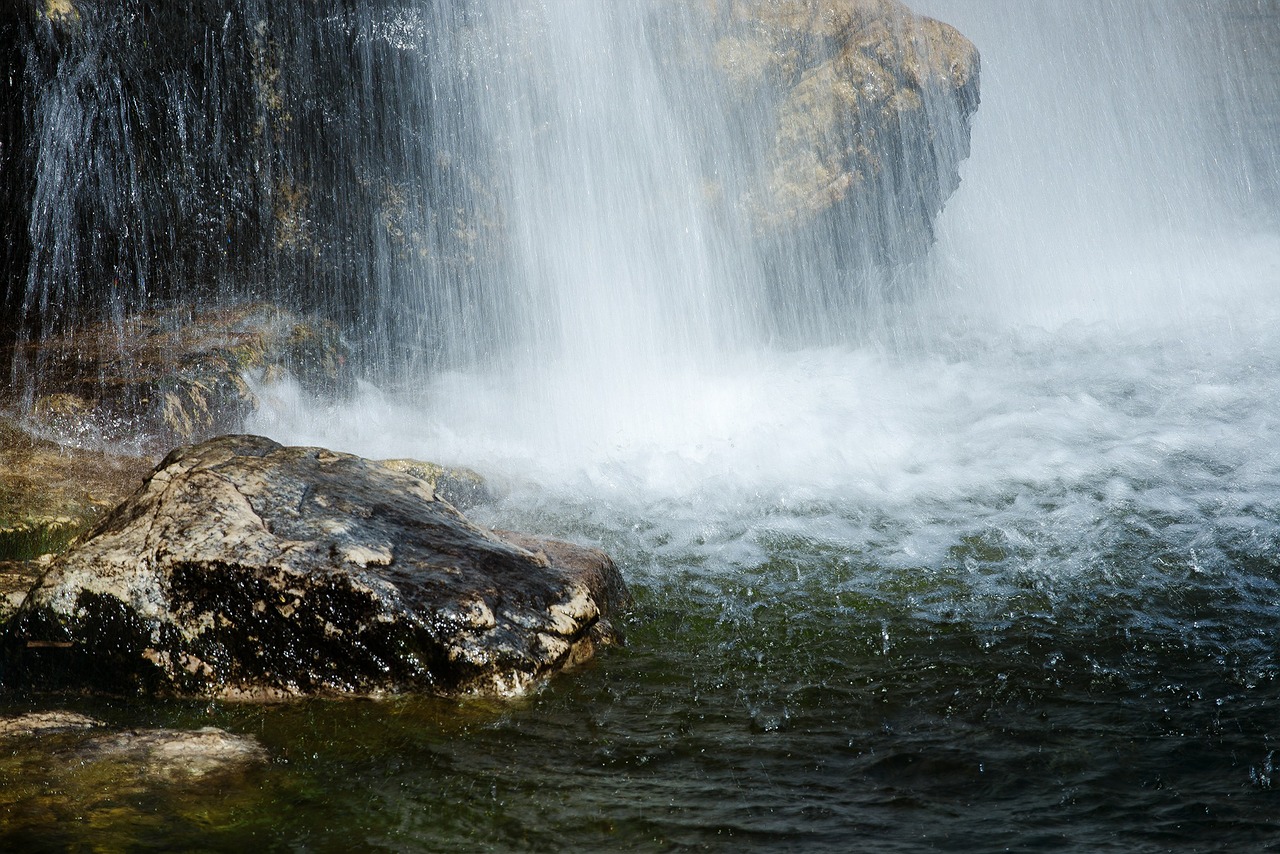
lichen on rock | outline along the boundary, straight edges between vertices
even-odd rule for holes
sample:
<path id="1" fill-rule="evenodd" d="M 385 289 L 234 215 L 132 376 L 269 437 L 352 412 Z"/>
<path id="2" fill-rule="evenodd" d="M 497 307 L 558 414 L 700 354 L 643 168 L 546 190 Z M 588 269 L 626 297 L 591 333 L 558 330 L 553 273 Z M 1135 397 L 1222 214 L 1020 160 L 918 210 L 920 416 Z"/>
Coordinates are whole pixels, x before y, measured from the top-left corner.
<path id="1" fill-rule="evenodd" d="M 358 457 L 314 448 L 286 448 L 261 437 L 230 436 L 173 452 L 136 493 L 112 512 L 87 539 L 50 565 L 3 633 L 5 681 L 19 685 L 257 700 L 334 695 L 374 696 L 407 691 L 452 695 L 512 695 L 525 692 L 547 675 L 590 658 L 597 646 L 618 640 L 611 617 L 627 598 L 625 585 L 609 558 L 596 550 L 521 535 L 489 532 L 471 523 L 419 478 Z"/>
<path id="2" fill-rule="evenodd" d="M 44 18 L 59 23 L 72 23 L 80 20 L 80 14 L 74 3 L 69 0 L 45 0 L 41 12 Z"/>

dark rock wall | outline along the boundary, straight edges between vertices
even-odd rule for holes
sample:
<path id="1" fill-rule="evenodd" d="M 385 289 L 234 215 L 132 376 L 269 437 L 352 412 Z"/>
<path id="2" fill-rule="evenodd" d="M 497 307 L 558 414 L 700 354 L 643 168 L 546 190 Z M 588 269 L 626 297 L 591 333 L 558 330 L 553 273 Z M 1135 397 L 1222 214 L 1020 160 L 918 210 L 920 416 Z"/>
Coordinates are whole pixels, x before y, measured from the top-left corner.
<path id="1" fill-rule="evenodd" d="M 495 319 L 515 310 L 500 197 L 501 150 L 528 141 L 496 139 L 476 116 L 472 70 L 503 46 L 475 43 L 475 15 L 508 14 L 501 4 L 451 0 L 187 0 L 0 0 L 0 137 L 0 341 L 58 335 L 107 318 L 123 328 L 125 318 L 172 304 L 268 300 L 292 310 L 318 311 L 348 330 L 370 365 L 429 364 L 472 358 L 493 345 Z M 797 59 L 765 83 L 732 74 L 716 83 L 754 105 L 738 117 L 746 162 L 716 190 L 744 210 L 732 213 L 760 225 L 760 246 L 779 281 L 817 280 L 841 291 L 840 275 L 867 264 L 900 261 L 929 240 L 930 223 L 954 185 L 977 95 L 976 54 L 962 36 L 931 21 L 924 30 L 897 0 L 769 3 L 739 0 L 699 51 L 704 76 L 723 51 L 714 39 L 727 35 L 747 51 Z M 668 26 L 708 4 L 657 9 L 654 27 Z M 18 360 L 6 372 L 20 386 L 36 367 Z M 848 93 L 886 82 L 883 98 Z M 833 270 L 812 270 L 818 256 L 836 259 Z M 813 9 L 835 7 L 829 28 Z M 813 312 L 788 295 L 777 304 Z M 672 55 L 662 65 L 689 67 Z M 711 145 L 708 160 L 725 153 Z"/>
<path id="2" fill-rule="evenodd" d="M 15 295 L 19 278 L 25 278 L 30 248 L 25 225 L 30 199 L 30 170 L 24 157 L 19 155 L 25 149 L 23 97 L 23 41 L 19 35 L 25 31 L 24 20 L 15 6 L 15 0 L 9 0 L 0 9 L 0 341 L 15 334 L 18 319 L 15 310 Z"/>
<path id="3" fill-rule="evenodd" d="M 20 114 L 8 122 L 19 129 L 8 167 L 17 176 L 15 198 L 6 206 L 5 231 L 11 242 L 26 242 L 25 253 L 8 259 L 6 312 L 35 334 L 107 312 L 119 314 L 177 292 L 194 295 L 215 290 L 218 273 L 246 264 L 261 244 L 262 205 L 253 168 L 268 151 L 251 133 L 255 105 L 237 21 L 208 4 L 145 4 L 134 2 L 80 2 L 75 5 L 25 4 L 12 27 L 20 65 L 21 93 L 8 105 Z"/>
<path id="4" fill-rule="evenodd" d="M 462 3 L 427 6 L 395 0 L 357 0 L 320 4 L 303 0 L 189 0 L 175 4 L 122 0 L 17 0 L 0 25 L 0 233 L 5 335 L 37 335 L 154 308 L 171 300 L 264 298 L 373 327 L 399 315 L 390 309 L 380 316 L 396 266 L 456 274 L 455 208 L 467 206 L 459 187 L 460 158 L 434 158 L 445 135 L 473 155 L 477 146 L 436 122 L 461 111 L 452 91 L 434 89 L 429 60 L 465 14 Z M 448 222 L 424 206 L 423 197 L 448 204 Z"/>

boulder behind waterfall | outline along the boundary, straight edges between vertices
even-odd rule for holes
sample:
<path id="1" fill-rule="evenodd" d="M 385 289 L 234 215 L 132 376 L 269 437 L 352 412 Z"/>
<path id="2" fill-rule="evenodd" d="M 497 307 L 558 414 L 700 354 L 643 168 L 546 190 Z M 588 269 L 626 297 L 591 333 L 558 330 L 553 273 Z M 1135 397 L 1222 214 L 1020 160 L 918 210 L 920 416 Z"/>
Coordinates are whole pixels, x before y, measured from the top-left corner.
<path id="1" fill-rule="evenodd" d="M 4 681 L 10 685 L 245 699 L 338 695 L 371 696 L 411 690 L 446 695 L 515 695 L 545 676 L 591 657 L 596 647 L 618 639 L 610 618 L 628 595 L 612 560 L 597 550 L 522 535 L 490 532 L 471 523 L 420 479 L 354 456 L 313 448 L 284 447 L 260 436 L 228 436 L 173 452 L 158 466 L 139 491 L 112 512 L 85 541 L 57 560 L 38 582 L 4 631 Z"/>

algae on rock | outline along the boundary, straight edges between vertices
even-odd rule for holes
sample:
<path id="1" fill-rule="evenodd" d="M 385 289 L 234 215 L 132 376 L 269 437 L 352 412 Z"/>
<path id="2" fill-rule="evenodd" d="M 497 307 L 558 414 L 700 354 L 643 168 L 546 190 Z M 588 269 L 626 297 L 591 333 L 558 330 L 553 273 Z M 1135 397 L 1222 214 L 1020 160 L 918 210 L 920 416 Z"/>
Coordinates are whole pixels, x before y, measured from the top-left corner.
<path id="1" fill-rule="evenodd" d="M 149 459 L 74 448 L 39 438 L 0 416 L 0 561 L 22 561 L 60 550 L 102 517 L 139 484 L 154 462 Z"/>

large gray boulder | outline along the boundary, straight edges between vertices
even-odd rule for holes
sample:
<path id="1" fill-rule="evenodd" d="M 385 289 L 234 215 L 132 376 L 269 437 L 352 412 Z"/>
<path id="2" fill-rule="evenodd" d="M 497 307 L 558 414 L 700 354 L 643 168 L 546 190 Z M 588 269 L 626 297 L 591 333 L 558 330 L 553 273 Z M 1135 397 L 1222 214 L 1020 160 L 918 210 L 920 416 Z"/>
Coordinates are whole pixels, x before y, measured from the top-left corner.
<path id="1" fill-rule="evenodd" d="M 435 495 L 427 482 L 368 460 L 320 449 L 284 447 L 260 436 L 228 436 L 171 453 L 138 491 L 103 520 L 85 541 L 53 562 L 3 631 L 4 681 L 11 685 L 259 700 L 332 695 L 374 696 L 411 690 L 446 695 L 516 695 L 551 673 L 590 658 L 598 646 L 618 639 L 610 618 L 628 594 L 611 559 L 597 550 L 526 536 L 483 530 Z"/>

